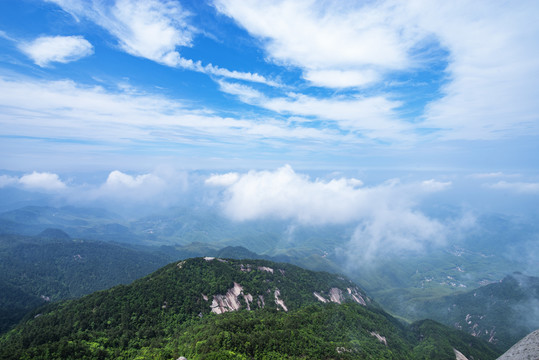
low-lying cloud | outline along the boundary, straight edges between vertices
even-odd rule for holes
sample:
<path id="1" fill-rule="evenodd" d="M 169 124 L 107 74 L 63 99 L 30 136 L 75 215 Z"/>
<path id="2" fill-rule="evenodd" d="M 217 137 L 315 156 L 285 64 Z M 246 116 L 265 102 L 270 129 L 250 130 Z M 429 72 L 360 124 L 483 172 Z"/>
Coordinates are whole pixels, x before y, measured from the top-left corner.
<path id="1" fill-rule="evenodd" d="M 312 179 L 305 175 L 296 173 L 290 166 L 285 166 L 273 171 L 252 171 L 243 174 L 231 173 L 212 175 L 206 181 L 206 185 L 223 187 L 221 206 L 225 216 L 237 221 L 268 219 L 288 220 L 302 225 L 313 226 L 340 224 L 344 225 L 357 224 L 354 234 L 347 244 L 342 245 L 351 261 L 369 260 L 379 254 L 405 250 L 416 251 L 423 249 L 425 245 L 442 243 L 445 239 L 446 229 L 442 223 L 423 214 L 416 208 L 419 200 L 426 194 L 443 190 L 449 187 L 451 183 L 432 180 L 404 185 L 398 180 L 391 180 L 375 186 L 365 187 L 360 180 L 352 178 L 343 178 L 330 180 Z"/>
<path id="2" fill-rule="evenodd" d="M 46 172 L 33 172 L 20 177 L 5 175 L 0 176 L 0 188 L 8 186 L 17 186 L 27 190 L 36 191 L 54 192 L 66 189 L 67 187 L 66 183 L 61 180 L 57 174 Z"/>
<path id="3" fill-rule="evenodd" d="M 146 214 L 151 211 L 181 204 L 188 187 L 188 174 L 170 169 L 158 169 L 151 173 L 132 175 L 116 170 L 112 171 L 102 183 L 95 184 L 75 183 L 70 180 L 64 181 L 58 174 L 46 172 L 35 172 L 18 176 L 0 175 L 0 188 L 12 187 L 35 193 L 48 194 L 53 205 L 68 205 L 101 207 L 129 215 Z"/>

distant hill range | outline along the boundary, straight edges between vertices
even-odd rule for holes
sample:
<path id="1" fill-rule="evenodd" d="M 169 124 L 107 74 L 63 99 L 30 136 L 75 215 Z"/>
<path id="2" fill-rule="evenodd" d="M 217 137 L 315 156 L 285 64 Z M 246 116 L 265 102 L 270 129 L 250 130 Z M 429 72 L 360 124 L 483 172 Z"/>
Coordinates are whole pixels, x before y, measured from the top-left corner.
<path id="1" fill-rule="evenodd" d="M 527 334 L 534 330 L 539 328 L 539 278 L 525 275 L 516 272 L 499 282 L 490 284 L 468 292 L 425 301 L 414 309 L 414 318 L 430 318 L 459 329 L 497 345 L 501 350 L 506 350 Z"/>
<path id="2" fill-rule="evenodd" d="M 494 359 L 501 353 L 488 343 L 430 320 L 405 325 L 385 312 L 353 282 L 339 275 L 306 270 L 293 265 L 262 260 L 246 259 L 240 260 L 207 257 L 176 261 L 129 285 L 121 285 L 74 300 L 52 304 L 36 310 L 14 329 L 0 337 L 0 359 L 60 359 L 75 358 L 102 359 L 135 358 L 176 359 L 183 357 L 190 359 L 340 359 L 379 358 L 396 359 Z"/>

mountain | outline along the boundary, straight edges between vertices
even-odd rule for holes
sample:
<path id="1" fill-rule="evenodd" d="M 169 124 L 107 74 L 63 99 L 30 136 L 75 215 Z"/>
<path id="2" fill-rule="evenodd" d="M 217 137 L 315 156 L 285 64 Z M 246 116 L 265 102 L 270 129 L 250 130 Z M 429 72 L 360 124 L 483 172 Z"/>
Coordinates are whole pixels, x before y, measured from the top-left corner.
<path id="1" fill-rule="evenodd" d="M 471 336 L 432 321 L 423 321 L 407 326 L 386 313 L 353 282 L 339 275 L 306 270 L 293 265 L 262 260 L 238 260 L 207 257 L 174 262 L 129 285 L 121 285 L 74 300 L 48 305 L 29 314 L 18 326 L 0 338 L 0 359 L 34 358 L 61 359 L 78 358 L 99 359 L 136 358 L 177 359 L 183 356 L 189 359 L 333 359 L 381 358 L 394 359 L 455 359 L 459 353 L 470 359 L 495 359 L 500 353 L 489 344 Z"/>
<path id="2" fill-rule="evenodd" d="M 72 237 L 103 241 L 125 242 L 134 243 L 141 242 L 142 238 L 129 229 L 129 224 L 118 215 L 103 209 L 91 208 L 63 207 L 59 208 L 42 206 L 28 206 L 5 212 L 0 214 L 0 233 L 11 234 L 18 234 L 30 236 L 35 235 L 50 228 L 60 229 Z"/>
<path id="3" fill-rule="evenodd" d="M 536 330 L 525 337 L 498 358 L 498 360 L 531 360 L 539 358 L 539 330 Z"/>
<path id="4" fill-rule="evenodd" d="M 409 314 L 414 318 L 430 318 L 462 330 L 496 345 L 502 350 L 506 350 L 524 336 L 539 327 L 539 278 L 525 275 L 517 272 L 499 281 L 464 293 L 426 300 L 412 310 Z"/>
<path id="5" fill-rule="evenodd" d="M 29 310 L 48 302 L 77 297 L 122 283 L 129 283 L 161 267 L 173 259 L 165 254 L 154 251 L 136 249 L 124 245 L 95 241 L 73 240 L 63 230 L 54 229 L 46 229 L 38 236 L 0 235 L 0 332 L 5 331 L 18 322 Z"/>

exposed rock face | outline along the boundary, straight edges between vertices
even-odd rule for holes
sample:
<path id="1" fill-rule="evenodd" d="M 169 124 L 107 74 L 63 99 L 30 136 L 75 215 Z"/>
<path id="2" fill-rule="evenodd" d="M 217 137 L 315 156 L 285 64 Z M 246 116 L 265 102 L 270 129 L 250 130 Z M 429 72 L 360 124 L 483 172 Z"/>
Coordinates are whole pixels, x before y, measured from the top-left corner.
<path id="1" fill-rule="evenodd" d="M 361 296 L 357 290 L 358 289 L 353 289 L 347 288 L 348 294 L 351 295 L 354 300 L 355 301 L 360 304 L 364 306 L 366 306 L 366 303 L 362 296 Z"/>
<path id="2" fill-rule="evenodd" d="M 268 267 L 262 266 L 263 267 L 258 267 L 258 270 L 263 271 L 269 272 L 273 274 L 274 270 L 273 269 Z"/>
<path id="3" fill-rule="evenodd" d="M 235 311 L 240 309 L 241 305 L 238 298 L 242 291 L 242 287 L 238 283 L 234 283 L 234 287 L 227 291 L 226 295 L 214 295 L 214 297 L 211 306 L 211 311 L 218 314 L 221 314 L 228 311 Z"/>
<path id="4" fill-rule="evenodd" d="M 382 343 L 386 346 L 387 346 L 387 342 L 386 337 L 382 336 L 379 334 L 375 332 L 370 332 L 371 335 L 375 337 Z"/>
<path id="5" fill-rule="evenodd" d="M 539 330 L 536 330 L 525 337 L 512 347 L 500 357 L 499 356 L 498 360 L 535 360 L 539 359 Z"/>
<path id="6" fill-rule="evenodd" d="M 280 282 L 279 278 L 285 276 L 285 271 L 281 269 L 258 265 L 240 263 L 236 265 L 238 270 L 244 273 L 258 272 L 267 273 L 269 277 L 263 281 L 269 285 L 265 292 L 267 295 L 255 293 L 253 294 L 246 293 L 243 288 L 239 283 L 235 282 L 233 287 L 229 289 L 225 294 L 208 295 L 201 293 L 202 298 L 205 302 L 212 298 L 210 307 L 212 312 L 219 314 L 226 312 L 240 310 L 242 306 L 248 310 L 253 310 L 257 308 L 264 308 L 268 299 L 273 307 L 274 304 L 279 310 L 289 311 L 288 307 L 285 302 L 281 297 L 281 292 L 274 284 L 270 285 L 273 281 L 273 275 L 277 277 L 276 282 Z M 318 301 L 325 303 L 331 302 L 341 304 L 347 301 L 355 302 L 360 304 L 366 306 L 366 302 L 360 293 L 360 290 L 356 287 L 339 286 L 323 291 L 314 291 L 313 294 Z M 209 262 L 214 261 L 222 261 L 218 258 L 206 257 L 205 260 Z M 183 265 L 182 262 L 177 264 L 180 269 Z"/>
<path id="7" fill-rule="evenodd" d="M 364 306 L 366 306 L 366 302 L 360 294 L 357 289 L 347 288 L 347 295 L 339 288 L 334 287 L 330 289 L 329 294 L 329 299 L 325 298 L 322 294 L 318 292 L 314 292 L 313 294 L 317 299 L 319 301 L 325 303 L 329 302 L 329 301 L 340 304 L 347 300 L 351 300 Z"/>
<path id="8" fill-rule="evenodd" d="M 468 360 L 466 356 L 459 351 L 457 349 L 453 348 L 454 354 L 455 352 L 456 360 Z"/>
<path id="9" fill-rule="evenodd" d="M 274 293 L 275 299 L 276 304 L 280 306 L 286 313 L 288 310 L 283 300 L 279 299 L 280 293 L 279 289 L 276 289 Z"/>
<path id="10" fill-rule="evenodd" d="M 341 290 L 337 288 L 331 288 L 330 291 L 330 300 L 335 303 L 341 304 L 344 300 L 342 293 L 342 290 Z"/>
<path id="11" fill-rule="evenodd" d="M 318 293 L 316 292 L 314 292 L 313 295 L 320 301 L 324 303 L 326 303 L 329 301 L 326 299 Z"/>

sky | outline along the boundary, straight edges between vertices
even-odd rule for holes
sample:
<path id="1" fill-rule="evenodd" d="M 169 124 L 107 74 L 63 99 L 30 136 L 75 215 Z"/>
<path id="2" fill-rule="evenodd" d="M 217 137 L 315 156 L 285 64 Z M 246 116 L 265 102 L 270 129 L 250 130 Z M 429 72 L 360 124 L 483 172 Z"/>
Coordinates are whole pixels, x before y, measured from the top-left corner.
<path id="1" fill-rule="evenodd" d="M 189 169 L 274 169 L 289 163 L 296 169 L 427 169 L 488 172 L 537 170 L 539 123 L 539 23 L 539 4 L 535 1 L 506 2 L 502 1 L 344 1 L 281 1 L 211 0 L 207 1 L 139 0 L 100 1 L 96 0 L 5 0 L 0 3 L 0 79 L 1 169 L 15 171 L 119 170 L 144 172 L 164 164 Z"/>
<path id="2" fill-rule="evenodd" d="M 412 249 L 426 240 L 434 242 L 468 225 L 479 207 L 489 211 L 538 212 L 539 179 L 539 1 L 391 1 L 109 0 L 2 0 L 0 6 L 0 188 L 5 199 L 19 191 L 47 194 L 64 203 L 103 204 L 105 200 L 130 206 L 156 203 L 172 207 L 189 193 L 203 189 L 201 197 L 236 222 L 273 217 L 302 224 L 359 224 L 353 237 L 377 242 L 392 241 Z M 425 209 L 447 200 L 464 210 L 444 224 Z"/>

